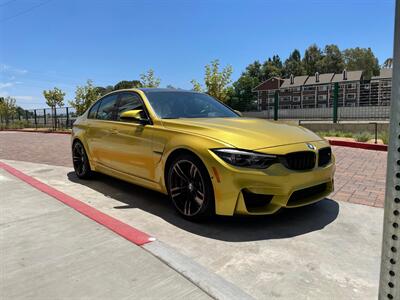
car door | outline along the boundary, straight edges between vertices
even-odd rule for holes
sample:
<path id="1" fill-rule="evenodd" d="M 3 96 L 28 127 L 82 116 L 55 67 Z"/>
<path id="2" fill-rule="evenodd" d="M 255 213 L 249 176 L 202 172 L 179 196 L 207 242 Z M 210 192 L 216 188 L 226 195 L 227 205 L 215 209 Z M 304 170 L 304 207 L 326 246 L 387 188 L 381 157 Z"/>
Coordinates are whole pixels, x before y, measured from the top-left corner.
<path id="1" fill-rule="evenodd" d="M 140 96 L 134 92 L 124 92 L 120 94 L 116 115 L 116 119 L 112 126 L 115 131 L 112 136 L 113 154 L 113 164 L 117 170 L 143 179 L 154 181 L 155 175 L 155 168 L 154 155 L 152 148 L 153 126 L 146 109 Z M 151 122 L 145 124 L 137 120 L 129 119 L 121 119 L 121 113 L 130 110 L 142 110 L 142 118 Z"/>
<path id="2" fill-rule="evenodd" d="M 113 139 L 115 131 L 113 124 L 116 118 L 118 93 L 114 93 L 99 100 L 99 104 L 96 103 L 89 112 L 90 121 L 87 129 L 86 138 L 91 157 L 94 162 L 111 168 L 115 168 L 114 162 L 115 152 L 115 146 L 113 145 L 114 139 Z"/>

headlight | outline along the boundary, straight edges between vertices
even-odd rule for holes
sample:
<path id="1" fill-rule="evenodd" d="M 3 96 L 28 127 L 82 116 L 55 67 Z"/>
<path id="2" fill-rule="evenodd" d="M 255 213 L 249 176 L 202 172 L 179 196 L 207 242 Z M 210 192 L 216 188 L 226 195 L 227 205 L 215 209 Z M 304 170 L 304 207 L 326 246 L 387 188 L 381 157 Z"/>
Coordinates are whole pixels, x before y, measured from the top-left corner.
<path id="1" fill-rule="evenodd" d="M 240 167 L 253 168 L 260 169 L 264 169 L 277 162 L 278 162 L 277 156 L 249 151 L 236 149 L 231 149 L 211 149 L 216 155 L 226 162 L 232 165 Z"/>

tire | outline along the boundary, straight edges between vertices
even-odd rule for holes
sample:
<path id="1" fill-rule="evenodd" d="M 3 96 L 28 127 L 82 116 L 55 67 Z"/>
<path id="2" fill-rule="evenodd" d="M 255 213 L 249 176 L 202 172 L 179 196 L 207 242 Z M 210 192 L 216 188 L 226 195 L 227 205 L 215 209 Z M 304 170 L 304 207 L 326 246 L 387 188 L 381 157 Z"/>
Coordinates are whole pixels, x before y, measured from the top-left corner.
<path id="1" fill-rule="evenodd" d="M 172 162 L 168 170 L 167 187 L 169 195 L 177 211 L 186 219 L 193 221 L 199 221 L 215 214 L 215 206 L 213 188 L 211 180 L 207 170 L 202 161 L 193 155 L 188 154 L 184 154 L 176 157 Z"/>
<path id="2" fill-rule="evenodd" d="M 78 178 L 83 179 L 89 179 L 93 174 L 90 167 L 89 160 L 83 145 L 80 141 L 76 141 L 73 145 L 72 150 L 72 156 L 74 169 L 76 174 Z"/>

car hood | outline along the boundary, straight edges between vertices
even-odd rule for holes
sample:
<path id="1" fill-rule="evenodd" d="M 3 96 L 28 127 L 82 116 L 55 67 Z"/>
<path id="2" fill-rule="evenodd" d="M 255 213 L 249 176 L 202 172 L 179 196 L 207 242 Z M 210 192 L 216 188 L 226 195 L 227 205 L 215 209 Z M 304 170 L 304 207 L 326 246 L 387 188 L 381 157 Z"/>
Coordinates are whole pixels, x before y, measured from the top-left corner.
<path id="1" fill-rule="evenodd" d="M 163 119 L 163 124 L 166 128 L 198 134 L 212 138 L 229 144 L 237 148 L 253 150 L 291 144 L 305 142 L 319 141 L 322 140 L 318 135 L 303 127 L 273 122 L 261 119 L 245 118 L 197 118 L 183 119 Z"/>

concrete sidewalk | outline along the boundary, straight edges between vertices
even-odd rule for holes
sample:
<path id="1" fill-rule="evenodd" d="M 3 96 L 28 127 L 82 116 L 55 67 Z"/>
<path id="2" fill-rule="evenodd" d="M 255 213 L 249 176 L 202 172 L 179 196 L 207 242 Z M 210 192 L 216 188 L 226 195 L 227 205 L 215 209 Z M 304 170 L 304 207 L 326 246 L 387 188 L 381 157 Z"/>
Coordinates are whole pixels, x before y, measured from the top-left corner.
<path id="1" fill-rule="evenodd" d="M 0 270 L 0 299 L 155 299 L 210 299 L 210 296 L 187 279 L 142 248 L 133 244 L 47 195 L 37 190 L 0 169 Z"/>
<path id="2" fill-rule="evenodd" d="M 110 216 L 157 238 L 156 242 L 145 244 L 143 248 L 158 257 L 209 294 L 216 298 L 233 299 L 235 294 L 237 299 L 244 299 L 243 292 L 257 299 L 376 299 L 378 292 L 383 209 L 344 202 L 337 202 L 328 198 L 316 204 L 297 209 L 287 209 L 276 215 L 257 218 L 214 218 L 200 224 L 186 221 L 177 215 L 173 207 L 166 197 L 158 193 L 99 174 L 93 180 L 79 180 L 70 168 L 16 161 L 4 161 L 3 162 L 85 203 Z M 214 295 L 224 289 L 223 297 Z M 165 252 L 166 246 L 172 249 L 169 253 Z M 176 258 L 177 253 L 187 259 Z M 157 247 L 160 243 L 165 247 Z"/>

